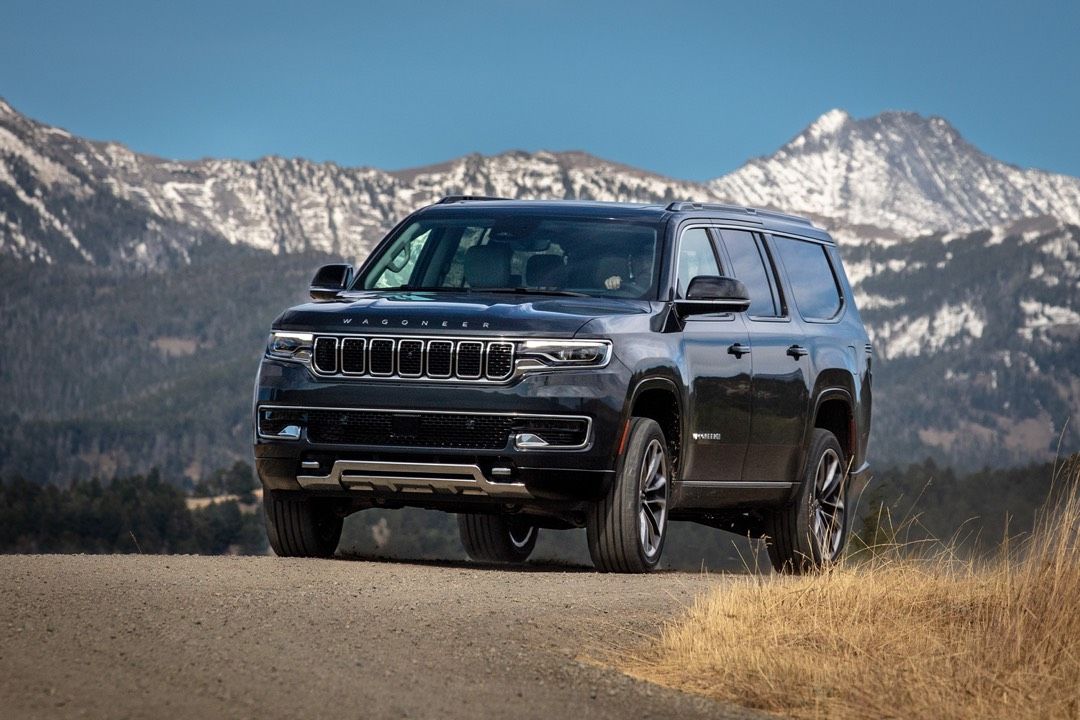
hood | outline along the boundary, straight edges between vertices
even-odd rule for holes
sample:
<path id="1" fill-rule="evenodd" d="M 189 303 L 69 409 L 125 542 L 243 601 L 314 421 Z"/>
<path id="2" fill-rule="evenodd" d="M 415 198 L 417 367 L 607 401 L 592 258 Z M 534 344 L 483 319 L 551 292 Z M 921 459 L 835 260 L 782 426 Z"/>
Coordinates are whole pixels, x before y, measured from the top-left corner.
<path id="1" fill-rule="evenodd" d="M 603 316 L 649 314 L 651 305 L 648 301 L 608 298 L 547 297 L 532 295 L 486 294 L 478 290 L 466 293 L 362 293 L 348 294 L 338 300 L 300 305 L 283 313 L 274 324 L 275 329 L 316 332 L 387 333 L 477 335 L 491 334 L 525 336 L 555 336 L 570 337 L 590 320 Z"/>

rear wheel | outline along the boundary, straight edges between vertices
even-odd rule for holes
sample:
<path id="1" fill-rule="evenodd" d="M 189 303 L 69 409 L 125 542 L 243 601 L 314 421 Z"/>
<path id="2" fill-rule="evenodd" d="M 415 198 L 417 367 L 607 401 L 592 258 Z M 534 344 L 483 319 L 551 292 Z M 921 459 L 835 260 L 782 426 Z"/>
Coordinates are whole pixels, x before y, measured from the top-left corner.
<path id="1" fill-rule="evenodd" d="M 603 572 L 641 573 L 653 570 L 658 564 L 666 536 L 671 470 L 664 434 L 657 422 L 646 418 L 632 418 L 627 440 L 627 449 L 621 458 L 614 481 L 606 496 L 594 504 L 588 517 L 587 536 L 590 554 L 597 569 Z"/>
<path id="2" fill-rule="evenodd" d="M 847 467 L 840 444 L 832 433 L 822 429 L 815 429 L 812 436 L 803 478 L 796 498 L 790 505 L 771 511 L 766 521 L 767 529 L 766 543 L 771 562 L 777 572 L 799 574 L 816 571 L 840 558 L 846 542 L 848 529 L 847 496 Z"/>
<path id="3" fill-rule="evenodd" d="M 539 529 L 526 519 L 510 516 L 487 514 L 458 514 L 459 531 L 462 543 L 469 557 L 477 561 L 519 563 L 525 562 L 535 546 Z"/>
<path id="4" fill-rule="evenodd" d="M 276 555 L 287 557 L 330 557 L 334 555 L 342 532 L 343 519 L 334 503 L 293 493 L 265 490 L 263 497 L 264 514 L 269 542 Z"/>

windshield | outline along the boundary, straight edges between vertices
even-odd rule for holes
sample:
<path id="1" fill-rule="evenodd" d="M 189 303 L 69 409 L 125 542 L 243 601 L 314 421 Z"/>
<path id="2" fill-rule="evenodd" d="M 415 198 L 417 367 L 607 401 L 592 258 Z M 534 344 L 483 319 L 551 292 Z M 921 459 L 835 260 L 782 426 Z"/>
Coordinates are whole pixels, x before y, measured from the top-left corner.
<path id="1" fill-rule="evenodd" d="M 502 217 L 422 218 L 404 228 L 356 281 L 353 289 L 459 290 L 508 290 L 580 294 L 641 299 L 655 297 L 657 276 L 657 232 L 653 225 L 598 219 L 535 217 L 515 215 Z"/>

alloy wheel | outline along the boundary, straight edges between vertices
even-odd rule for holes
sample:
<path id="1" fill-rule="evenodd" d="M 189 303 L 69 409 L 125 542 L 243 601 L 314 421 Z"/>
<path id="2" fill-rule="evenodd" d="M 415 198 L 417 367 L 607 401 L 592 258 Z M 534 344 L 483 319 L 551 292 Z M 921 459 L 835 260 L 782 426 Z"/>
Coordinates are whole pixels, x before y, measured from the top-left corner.
<path id="1" fill-rule="evenodd" d="M 639 527 L 642 549 L 647 557 L 652 558 L 658 553 L 662 544 L 666 518 L 667 506 L 668 464 L 664 447 L 659 440 L 653 438 L 647 447 L 643 457 L 640 480 L 640 498 Z"/>
<path id="2" fill-rule="evenodd" d="M 815 485 L 811 508 L 811 529 L 823 561 L 832 562 L 838 557 L 842 546 L 845 517 L 845 493 L 846 489 L 845 474 L 840 457 L 833 449 L 827 448 L 820 458 L 815 474 Z"/>

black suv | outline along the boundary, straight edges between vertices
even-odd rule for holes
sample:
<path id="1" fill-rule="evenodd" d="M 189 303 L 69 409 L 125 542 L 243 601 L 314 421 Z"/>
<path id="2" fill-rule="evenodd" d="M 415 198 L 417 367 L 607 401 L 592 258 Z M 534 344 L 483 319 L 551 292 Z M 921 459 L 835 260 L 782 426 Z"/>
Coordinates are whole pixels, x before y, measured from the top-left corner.
<path id="1" fill-rule="evenodd" d="M 675 201 L 668 206 L 564 201 L 521 201 L 455 196 L 415 212 L 393 229 L 355 273 L 350 265 L 324 265 L 309 288 L 314 302 L 287 310 L 275 321 L 254 391 L 255 449 L 271 546 L 281 556 L 330 556 L 338 545 L 344 516 L 359 509 L 413 506 L 457 512 L 462 541 L 470 557 L 486 561 L 525 561 L 535 544 L 539 528 L 586 528 L 593 563 L 603 571 L 643 572 L 658 565 L 669 520 L 687 520 L 766 539 L 772 564 L 780 571 L 805 572 L 837 558 L 845 546 L 852 483 L 865 473 L 871 410 L 871 350 L 833 239 L 804 218 L 741 207 Z"/>

